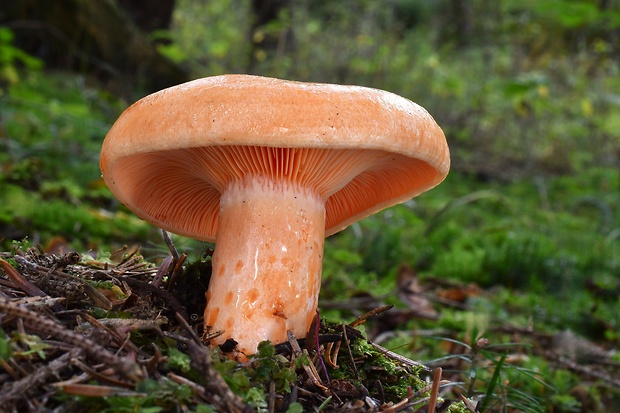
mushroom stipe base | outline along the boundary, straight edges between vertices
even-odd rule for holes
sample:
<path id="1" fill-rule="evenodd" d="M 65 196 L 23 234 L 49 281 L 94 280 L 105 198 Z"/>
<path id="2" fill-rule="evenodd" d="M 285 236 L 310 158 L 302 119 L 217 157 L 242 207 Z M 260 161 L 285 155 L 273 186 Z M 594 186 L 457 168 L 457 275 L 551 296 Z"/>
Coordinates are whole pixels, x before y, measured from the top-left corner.
<path id="1" fill-rule="evenodd" d="M 218 232 L 213 260 L 213 272 L 206 298 L 205 323 L 208 332 L 223 331 L 223 334 L 211 340 L 211 345 L 220 345 L 231 338 L 238 342 L 236 357 L 239 361 L 256 352 L 259 342 L 268 337 L 276 344 L 287 340 L 287 329 L 299 337 L 305 337 L 316 311 L 320 287 L 325 229 L 325 205 L 321 197 L 309 190 L 287 181 L 276 181 L 257 178 L 230 184 L 223 193 L 220 202 L 219 228 L 224 230 Z"/>

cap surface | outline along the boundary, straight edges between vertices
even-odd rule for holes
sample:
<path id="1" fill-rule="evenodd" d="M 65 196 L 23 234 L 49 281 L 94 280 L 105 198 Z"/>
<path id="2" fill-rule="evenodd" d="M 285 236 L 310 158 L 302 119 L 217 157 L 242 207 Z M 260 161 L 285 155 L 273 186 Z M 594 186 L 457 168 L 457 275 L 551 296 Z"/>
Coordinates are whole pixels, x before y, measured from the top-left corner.
<path id="1" fill-rule="evenodd" d="M 358 220 L 389 206 L 403 202 L 439 184 L 448 173 L 450 162 L 447 144 L 442 130 L 423 108 L 407 99 L 388 92 L 364 87 L 296 82 L 248 75 L 224 75 L 200 79 L 163 90 L 143 98 L 128 108 L 119 118 L 106 136 L 101 152 L 100 165 L 104 180 L 116 197 L 141 218 L 172 232 L 202 240 L 215 241 L 220 193 L 231 180 L 243 180 L 246 174 L 265 176 L 273 172 L 279 177 L 313 185 L 326 202 L 326 235 L 331 235 Z M 330 182 L 317 183 L 321 178 Z"/>

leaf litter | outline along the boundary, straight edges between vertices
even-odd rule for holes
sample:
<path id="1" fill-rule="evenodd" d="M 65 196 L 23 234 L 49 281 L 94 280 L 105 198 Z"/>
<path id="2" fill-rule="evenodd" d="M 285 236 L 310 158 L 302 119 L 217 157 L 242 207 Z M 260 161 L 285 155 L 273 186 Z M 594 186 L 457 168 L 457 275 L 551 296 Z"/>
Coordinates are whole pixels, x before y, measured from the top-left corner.
<path id="1" fill-rule="evenodd" d="M 144 259 L 138 249 L 116 251 L 107 258 L 96 259 L 73 252 L 58 255 L 47 253 L 39 246 L 0 253 L 0 412 L 83 412 L 106 411 L 164 412 L 169 411 L 202 412 L 292 412 L 313 411 L 334 412 L 467 411 L 462 402 L 457 403 L 438 397 L 438 389 L 450 386 L 450 382 L 441 378 L 441 369 L 430 369 L 367 340 L 359 327 L 369 318 L 386 311 L 389 307 L 375 308 L 348 324 L 327 325 L 317 316 L 308 338 L 297 338 L 290 334 L 288 342 L 274 346 L 267 342 L 262 342 L 257 353 L 245 365 L 229 359 L 222 348 L 210 349 L 203 343 L 202 314 L 210 269 L 209 259 L 186 264 L 186 256 L 177 252 L 169 239 L 165 238 L 171 254 L 156 265 Z"/>

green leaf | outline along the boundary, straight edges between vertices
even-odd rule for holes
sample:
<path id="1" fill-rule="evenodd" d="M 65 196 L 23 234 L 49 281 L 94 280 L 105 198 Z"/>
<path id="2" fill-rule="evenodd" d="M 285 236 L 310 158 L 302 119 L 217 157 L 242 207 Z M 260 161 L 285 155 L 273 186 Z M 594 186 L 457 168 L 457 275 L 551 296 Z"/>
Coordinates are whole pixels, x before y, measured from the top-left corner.
<path id="1" fill-rule="evenodd" d="M 290 405 L 289 406 L 286 412 L 287 413 L 302 413 L 303 411 L 303 407 L 300 403 L 296 402 L 295 402 Z"/>
<path id="2" fill-rule="evenodd" d="M 484 397 L 482 401 L 482 405 L 480 411 L 480 412 L 484 413 L 489 405 L 489 404 L 493 398 L 494 391 L 499 381 L 500 377 L 501 370 L 506 358 L 507 354 L 503 354 L 497 363 L 491 379 L 488 386 Z"/>
<path id="3" fill-rule="evenodd" d="M 191 369 L 190 365 L 191 361 L 190 356 L 182 352 L 175 348 L 169 348 L 168 353 L 168 365 L 173 369 L 177 369 L 185 373 L 189 372 Z"/>
<path id="4" fill-rule="evenodd" d="M 9 339 L 5 337 L 5 335 L 4 331 L 0 329 L 0 360 L 8 360 L 11 356 L 12 353 Z"/>

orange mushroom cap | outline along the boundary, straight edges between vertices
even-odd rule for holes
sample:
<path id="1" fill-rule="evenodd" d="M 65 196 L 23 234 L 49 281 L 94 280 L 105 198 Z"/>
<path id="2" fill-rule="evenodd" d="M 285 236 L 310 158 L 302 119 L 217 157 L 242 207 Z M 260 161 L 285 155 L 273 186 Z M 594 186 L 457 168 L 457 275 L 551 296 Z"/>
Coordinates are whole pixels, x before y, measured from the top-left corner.
<path id="1" fill-rule="evenodd" d="M 450 165 L 449 152 L 443 132 L 426 110 L 409 100 L 389 92 L 363 87 L 298 82 L 248 75 L 223 75 L 200 79 L 166 89 L 143 98 L 125 111 L 107 134 L 101 152 L 100 165 L 105 182 L 118 199 L 141 218 L 157 226 L 178 234 L 206 241 L 214 241 L 217 234 L 221 192 L 229 179 L 241 179 L 245 173 L 290 175 L 297 183 L 310 182 L 325 200 L 325 235 L 331 235 L 353 223 L 382 209 L 405 201 L 439 184 L 447 175 Z M 353 172 L 339 170 L 354 164 L 343 160 L 337 154 L 353 150 L 366 161 Z M 331 182 L 319 183 L 320 178 Z"/>

